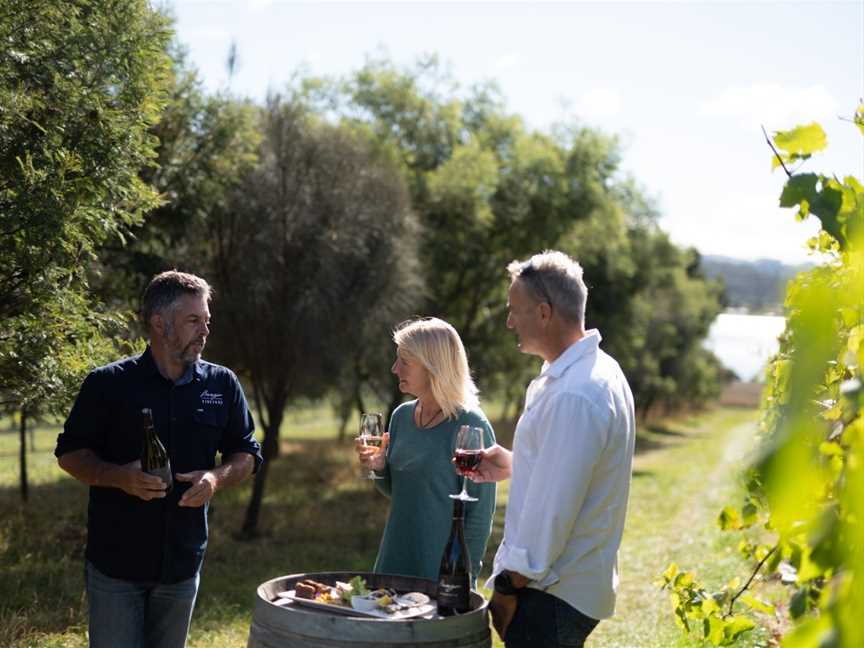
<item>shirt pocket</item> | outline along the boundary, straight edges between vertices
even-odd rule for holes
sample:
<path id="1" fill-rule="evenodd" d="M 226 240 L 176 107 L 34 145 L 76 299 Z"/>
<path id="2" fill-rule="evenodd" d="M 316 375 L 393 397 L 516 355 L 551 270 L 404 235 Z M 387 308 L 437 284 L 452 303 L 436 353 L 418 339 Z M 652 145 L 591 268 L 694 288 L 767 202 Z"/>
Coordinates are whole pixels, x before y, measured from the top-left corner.
<path id="1" fill-rule="evenodd" d="M 227 426 L 228 416 L 227 408 L 217 407 L 205 408 L 196 410 L 193 414 L 193 425 L 196 437 L 205 449 L 209 458 L 214 458 L 217 451 L 221 452 L 224 432 Z"/>

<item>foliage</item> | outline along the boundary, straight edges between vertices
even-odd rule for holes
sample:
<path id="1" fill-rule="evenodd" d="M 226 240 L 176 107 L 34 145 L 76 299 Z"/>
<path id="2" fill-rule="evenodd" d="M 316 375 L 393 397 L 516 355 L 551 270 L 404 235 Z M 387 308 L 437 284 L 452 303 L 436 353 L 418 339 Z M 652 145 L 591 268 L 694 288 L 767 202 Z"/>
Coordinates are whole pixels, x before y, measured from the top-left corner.
<path id="1" fill-rule="evenodd" d="M 860 616 L 864 610 L 864 582 L 860 571 L 864 562 L 864 424 L 861 368 L 864 358 L 864 188 L 859 180 L 809 173 L 790 176 L 779 200 L 783 207 L 797 207 L 800 219 L 814 214 L 823 227 L 810 246 L 830 256 L 825 264 L 798 276 L 787 291 L 785 306 L 788 318 L 779 353 L 769 367 L 762 412 L 763 446 L 758 459 L 748 472 L 748 493 L 742 508 L 726 507 L 719 517 L 720 528 L 745 532 L 739 549 L 757 564 L 747 582 L 711 593 L 692 576 L 672 565 L 663 576 L 664 587 L 670 590 L 676 616 L 687 632 L 700 621 L 706 638 L 716 645 L 727 645 L 754 623 L 742 621 L 743 610 L 772 613 L 774 608 L 748 592 L 763 566 L 789 587 L 783 602 L 793 628 L 783 637 L 783 647 L 827 646 L 854 647 L 864 645 Z M 777 160 L 787 162 L 806 159 L 825 145 L 824 131 L 816 124 L 776 135 Z M 864 134 L 864 103 L 856 113 L 855 123 Z"/>
<path id="2" fill-rule="evenodd" d="M 221 298 L 214 335 L 230 365 L 248 374 L 265 434 L 263 445 L 265 464 L 257 474 L 244 531 L 254 535 L 270 458 L 277 455 L 279 429 L 286 404 L 301 396 L 316 397 L 331 389 L 344 364 L 371 334 L 385 340 L 395 312 L 409 309 L 412 290 L 405 285 L 416 275 L 413 251 L 414 227 L 406 190 L 399 174 L 368 140 L 365 133 L 320 122 L 300 101 L 273 95 L 261 112 L 259 161 L 228 194 L 226 209 L 211 213 L 208 223 L 213 239 L 213 272 Z"/>
<path id="3" fill-rule="evenodd" d="M 165 54 L 168 32 L 166 21 L 143 0 L 117 0 L 110 2 L 78 0 L 61 4 L 47 0 L 9 0 L 3 3 L 0 31 L 5 53 L 0 62 L 0 322 L 0 377 L 4 400 L 16 406 L 62 412 L 83 372 L 106 354 L 107 344 L 100 334 L 115 320 L 101 316 L 88 295 L 85 271 L 98 246 L 111 238 L 123 239 L 132 225 L 140 221 L 144 213 L 158 203 L 158 195 L 139 178 L 138 170 L 152 162 L 155 141 L 147 130 L 157 119 L 168 60 Z"/>
<path id="4" fill-rule="evenodd" d="M 227 93 L 205 94 L 196 70 L 187 62 L 186 52 L 176 43 L 169 48 L 172 61 L 163 108 L 158 122 L 150 127 L 149 134 L 157 139 L 155 163 L 141 169 L 141 179 L 160 193 L 161 203 L 148 213 L 146 219 L 135 226 L 125 244 L 109 243 L 99 251 L 99 275 L 94 287 L 102 298 L 121 307 L 135 308 L 144 286 L 155 273 L 174 268 L 204 274 L 210 269 L 211 234 L 209 221 L 214 212 L 226 209 L 229 191 L 236 186 L 241 176 L 255 165 L 259 137 L 256 107 L 249 102 L 237 99 Z"/>
<path id="5" fill-rule="evenodd" d="M 602 331 L 605 347 L 621 365 L 633 390 L 637 410 L 644 415 L 659 406 L 668 409 L 705 402 L 718 394 L 724 372 L 715 356 L 701 346 L 711 324 L 720 310 L 720 285 L 702 275 L 697 251 L 678 248 L 657 225 L 658 213 L 630 181 L 615 187 L 608 202 L 600 213 L 575 225 L 561 247 L 571 252 L 584 266 L 589 289 L 587 320 Z"/>
<path id="6" fill-rule="evenodd" d="M 507 263 L 551 247 L 571 252 L 582 262 L 593 291 L 588 301 L 588 325 L 601 327 L 608 348 L 616 355 L 639 393 L 642 410 L 657 402 L 675 406 L 683 401 L 702 401 L 718 392 L 719 364 L 700 344 L 719 308 L 719 291 L 694 269 L 693 253 L 677 249 L 660 230 L 636 187 L 618 178 L 619 153 L 616 139 L 584 127 L 560 124 L 547 133 L 528 130 L 520 117 L 508 114 L 495 86 L 478 86 L 463 92 L 433 57 L 408 70 L 399 70 L 387 61 L 371 61 L 349 79 L 342 91 L 341 117 L 368 127 L 380 140 L 394 148 L 410 188 L 413 207 L 421 222 L 421 265 L 426 285 L 422 312 L 447 318 L 460 332 L 483 391 L 519 394 L 534 362 L 520 356 L 503 327 L 506 317 Z"/>

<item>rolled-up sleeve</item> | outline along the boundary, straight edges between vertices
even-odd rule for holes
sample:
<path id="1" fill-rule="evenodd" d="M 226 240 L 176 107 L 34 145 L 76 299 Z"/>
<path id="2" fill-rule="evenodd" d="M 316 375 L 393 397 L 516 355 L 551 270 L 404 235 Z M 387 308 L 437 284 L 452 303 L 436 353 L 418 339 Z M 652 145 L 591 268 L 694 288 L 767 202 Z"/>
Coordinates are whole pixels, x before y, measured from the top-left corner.
<path id="1" fill-rule="evenodd" d="M 537 431 L 534 465 L 527 480 L 523 507 L 518 511 L 517 534 L 506 539 L 506 553 L 499 567 L 519 573 L 535 581 L 542 587 L 548 587 L 559 580 L 552 566 L 565 549 L 588 492 L 594 468 L 606 444 L 609 418 L 602 409 L 582 396 L 564 393 L 553 396 L 537 414 L 538 418 L 531 426 Z"/>
<path id="2" fill-rule="evenodd" d="M 228 422 L 223 434 L 219 449 L 223 459 L 228 456 L 240 452 L 246 452 L 253 456 L 255 463 L 254 472 L 258 470 L 263 461 L 260 445 L 254 436 L 254 422 L 240 382 L 234 374 L 230 373 L 233 384 L 231 405 L 229 413 Z"/>

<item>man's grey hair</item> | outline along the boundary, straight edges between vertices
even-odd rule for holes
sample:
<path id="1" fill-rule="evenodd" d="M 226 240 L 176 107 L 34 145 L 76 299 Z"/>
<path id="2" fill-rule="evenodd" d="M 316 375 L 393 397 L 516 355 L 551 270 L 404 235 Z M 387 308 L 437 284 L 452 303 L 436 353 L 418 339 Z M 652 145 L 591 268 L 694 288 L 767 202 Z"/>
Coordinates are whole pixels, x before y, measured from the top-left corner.
<path id="1" fill-rule="evenodd" d="M 203 296 L 209 303 L 212 293 L 212 289 L 206 280 L 195 275 L 174 270 L 161 272 L 153 278 L 145 290 L 141 300 L 141 309 L 140 313 L 145 329 L 149 331 L 150 319 L 156 313 L 162 315 L 169 327 L 173 325 L 173 319 L 172 314 L 178 300 L 185 295 Z"/>
<path id="2" fill-rule="evenodd" d="M 539 254 L 534 255 L 525 261 L 512 261 L 507 268 L 512 281 L 519 279 L 537 301 L 548 303 L 565 321 L 584 326 L 586 301 L 588 291 L 583 279 L 583 270 L 579 263 L 561 251 L 547 250 Z"/>

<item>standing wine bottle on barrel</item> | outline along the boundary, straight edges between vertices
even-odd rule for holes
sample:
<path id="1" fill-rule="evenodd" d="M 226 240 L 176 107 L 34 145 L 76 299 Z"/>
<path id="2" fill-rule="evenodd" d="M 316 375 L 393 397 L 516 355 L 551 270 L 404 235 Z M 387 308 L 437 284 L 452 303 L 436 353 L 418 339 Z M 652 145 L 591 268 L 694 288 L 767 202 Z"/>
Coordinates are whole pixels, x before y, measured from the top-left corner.
<path id="1" fill-rule="evenodd" d="M 166 485 L 166 494 L 172 490 L 173 484 L 173 479 L 170 460 L 166 450 L 156 433 L 151 408 L 142 408 L 141 413 L 144 433 L 144 437 L 141 458 L 142 471 L 161 478 Z"/>
<path id="2" fill-rule="evenodd" d="M 453 518 L 450 536 L 442 556 L 437 589 L 437 611 L 442 616 L 450 616 L 467 612 L 470 608 L 470 584 L 471 580 L 470 567 L 471 563 L 468 549 L 464 536 L 464 501 L 457 498 L 454 502 Z"/>

